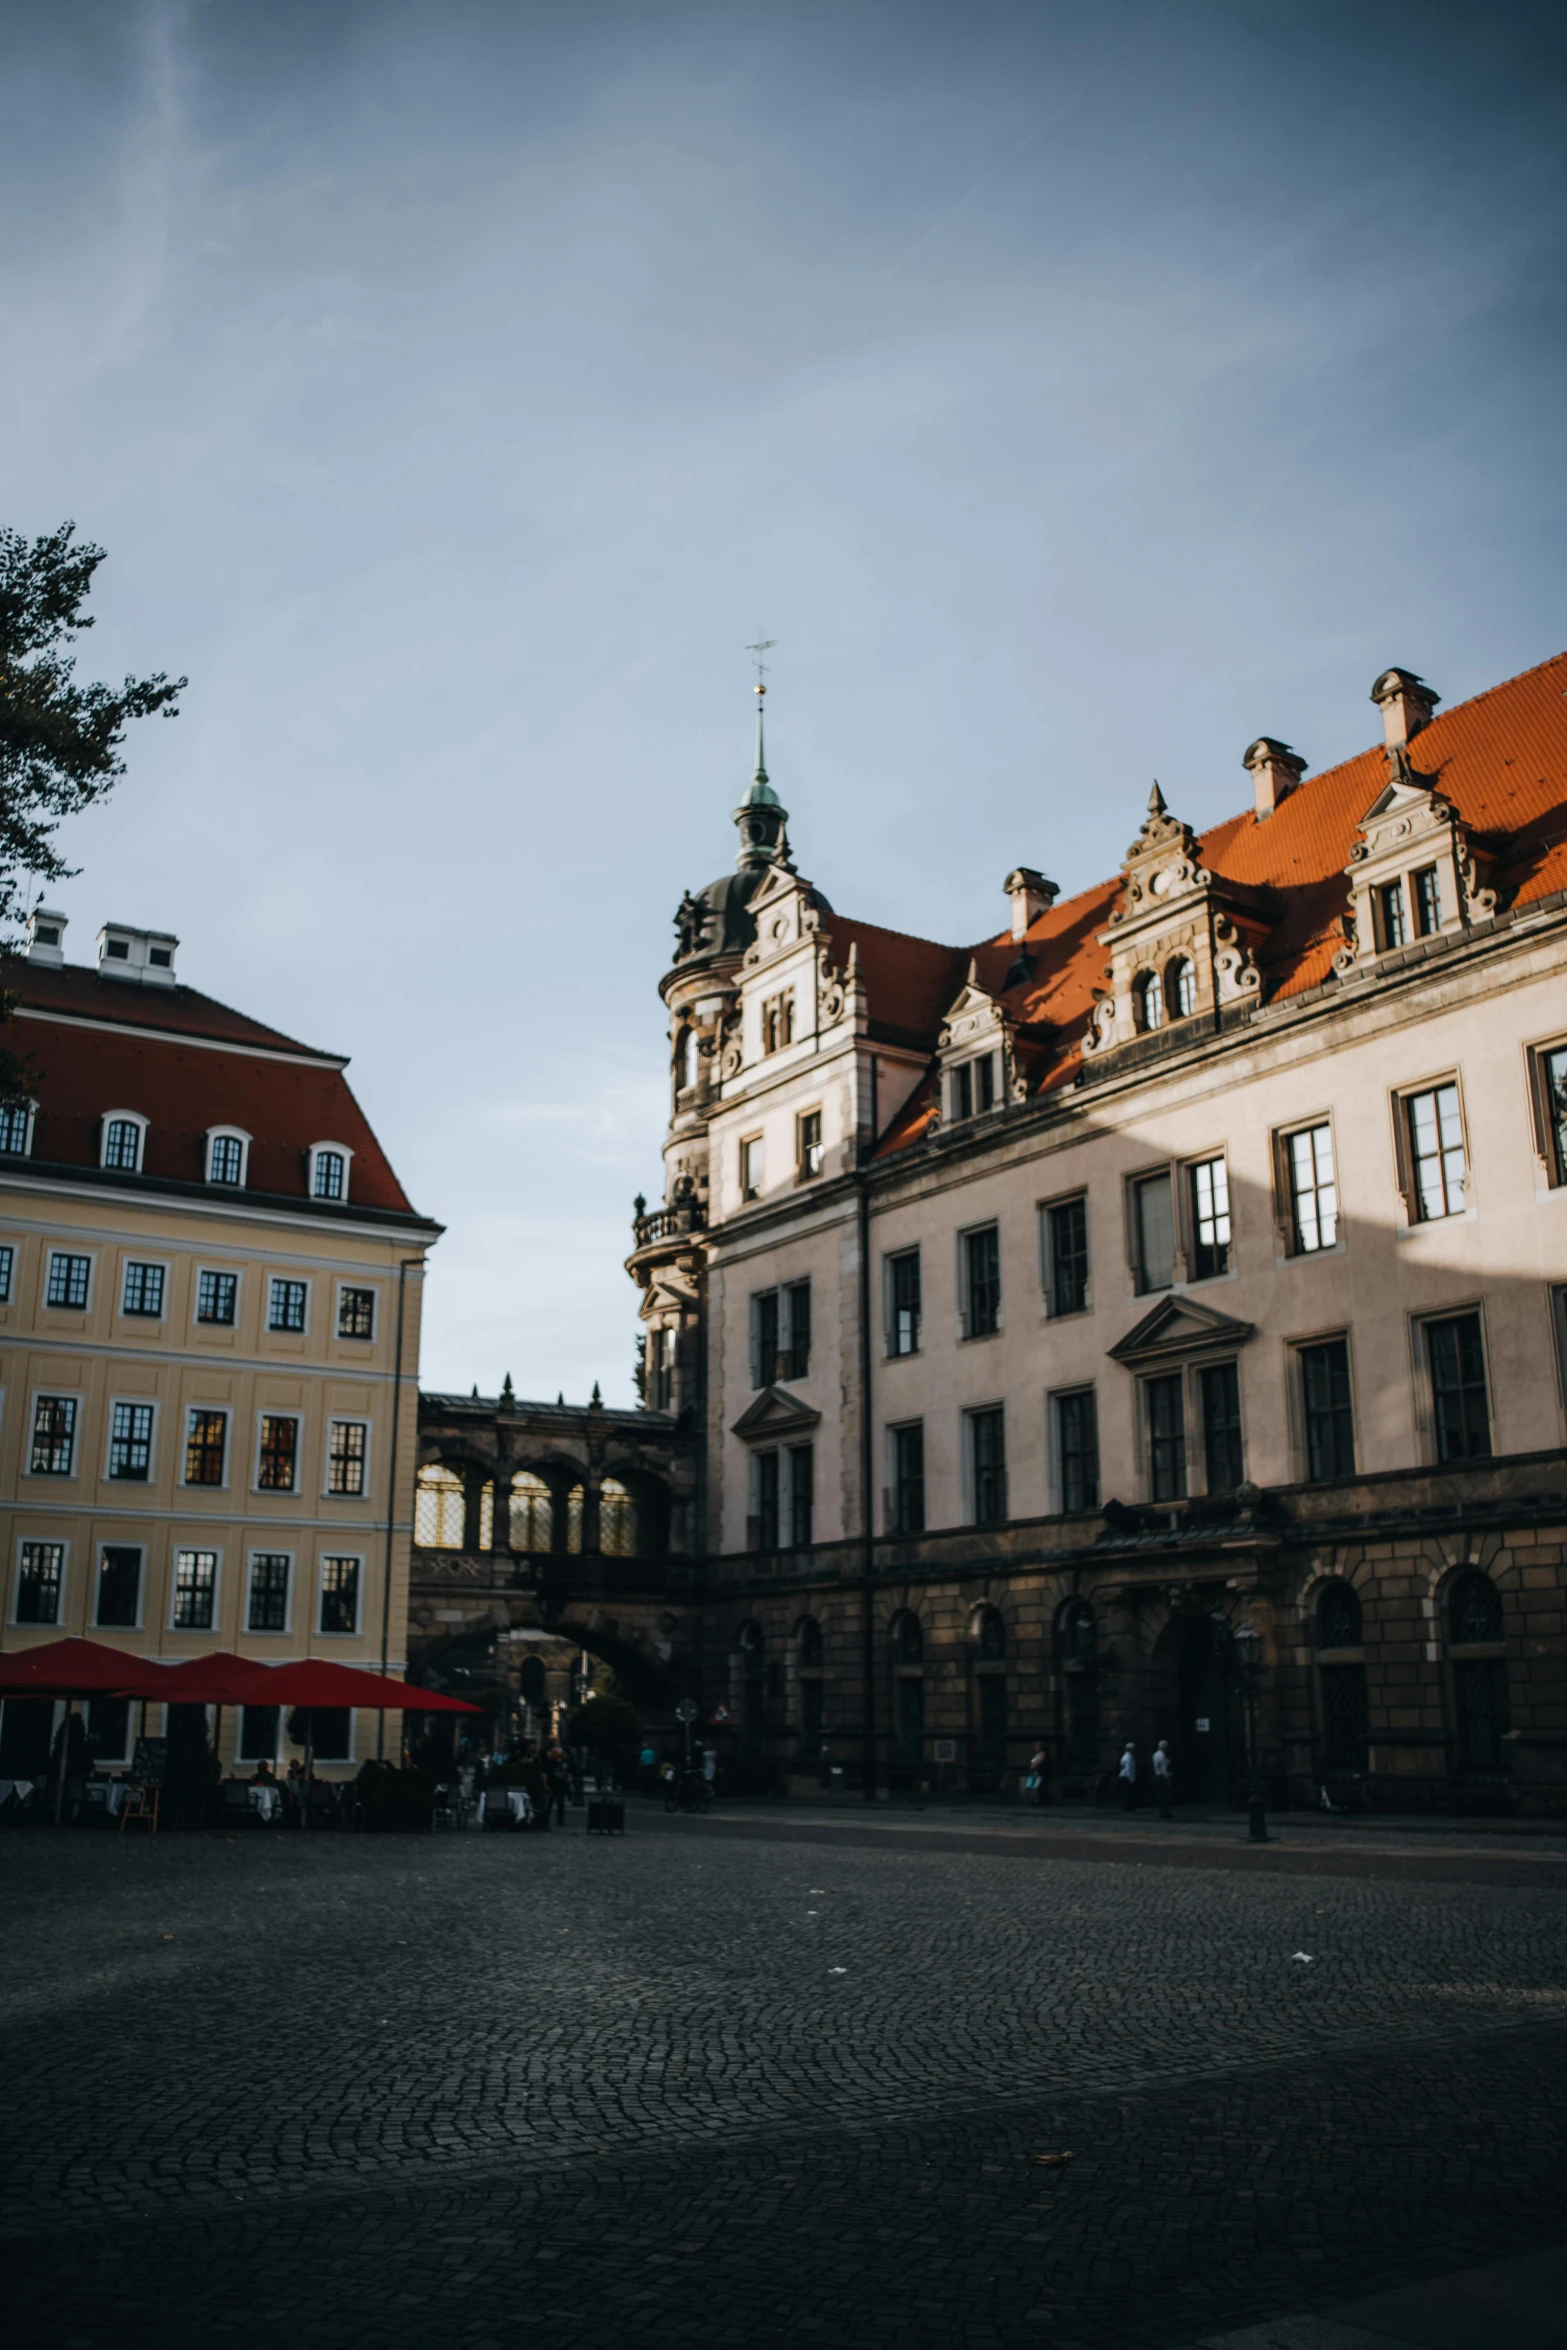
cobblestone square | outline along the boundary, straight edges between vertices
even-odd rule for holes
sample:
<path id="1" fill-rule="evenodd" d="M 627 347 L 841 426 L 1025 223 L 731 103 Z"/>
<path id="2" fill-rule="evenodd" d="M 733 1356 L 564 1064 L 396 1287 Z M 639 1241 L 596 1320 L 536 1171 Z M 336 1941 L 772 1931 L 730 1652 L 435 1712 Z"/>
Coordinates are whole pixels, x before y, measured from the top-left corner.
<path id="1" fill-rule="evenodd" d="M 587 2349 L 753 2343 L 1175 2346 L 1562 2238 L 1567 2117 L 1567 1905 L 1559 1860 L 1519 1861 L 1513 1882 L 1469 1882 L 1437 1852 L 1418 1877 L 1380 1873 L 1371 1853 L 1301 1873 L 1253 1871 L 1218 1843 L 1163 1867 L 1134 1841 L 1108 1860 L 1062 1851 L 900 1848 L 896 1835 L 755 1837 L 636 1815 L 624 1841 L 587 1838 L 576 1813 L 566 1835 L 395 1837 L 10 1835 L 0 1846 L 4 1899 L 5 2256 L 24 2350 L 282 2340 L 300 2350 L 435 2340 Z"/>

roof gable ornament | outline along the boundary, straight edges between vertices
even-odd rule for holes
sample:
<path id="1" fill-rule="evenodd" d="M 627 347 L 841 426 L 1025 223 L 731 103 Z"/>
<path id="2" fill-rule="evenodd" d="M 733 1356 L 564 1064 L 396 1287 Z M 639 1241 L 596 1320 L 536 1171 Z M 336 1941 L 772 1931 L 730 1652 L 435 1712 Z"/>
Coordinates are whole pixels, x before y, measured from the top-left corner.
<path id="1" fill-rule="evenodd" d="M 1002 1002 L 979 982 L 977 957 L 971 956 L 963 985 L 944 1016 L 937 1038 L 937 1061 L 945 1079 L 946 1072 L 992 1054 L 999 1062 L 992 1080 L 993 1092 L 989 1100 L 974 1099 L 974 1086 L 969 1087 L 969 1109 L 953 1111 L 953 1116 L 968 1116 L 1026 1098 L 1027 1084 L 1015 1051 L 1015 1022 Z M 940 1096 L 950 1095 L 951 1088 L 943 1081 Z M 942 1123 L 939 1107 L 931 1131 Z"/>
<path id="2" fill-rule="evenodd" d="M 1389 956 L 1430 941 L 1458 935 L 1496 913 L 1496 891 L 1486 884 L 1482 862 L 1454 805 L 1439 789 L 1435 777 L 1416 770 L 1405 733 L 1390 728 L 1385 751 L 1388 779 L 1363 817 L 1345 872 L 1350 884 L 1350 904 L 1343 918 L 1345 943 L 1334 957 L 1333 969 L 1341 979 L 1372 971 Z M 1421 684 L 1410 672 L 1388 671 L 1377 682 L 1372 698 L 1387 702 L 1383 689 L 1391 678 L 1403 689 Z M 1428 719 L 1437 697 L 1421 687 Z"/>

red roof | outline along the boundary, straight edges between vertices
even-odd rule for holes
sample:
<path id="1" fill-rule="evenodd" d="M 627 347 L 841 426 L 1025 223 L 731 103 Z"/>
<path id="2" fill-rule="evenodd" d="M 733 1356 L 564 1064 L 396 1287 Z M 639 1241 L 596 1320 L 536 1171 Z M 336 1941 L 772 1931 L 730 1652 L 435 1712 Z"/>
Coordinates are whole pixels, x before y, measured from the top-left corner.
<path id="1" fill-rule="evenodd" d="M 1488 866 L 1484 877 L 1502 908 L 1531 903 L 1567 887 L 1567 654 L 1562 654 L 1438 716 L 1411 741 L 1411 763 L 1454 807 Z M 1275 916 L 1257 953 L 1265 1002 L 1294 996 L 1328 979 L 1349 898 L 1346 869 L 1362 820 L 1388 780 L 1384 751 L 1380 744 L 1298 786 L 1264 823 L 1249 809 L 1211 828 L 1199 841 L 1202 862 L 1214 875 L 1270 894 Z M 1005 932 L 974 949 L 981 984 L 1000 996 L 1017 1024 L 1020 1055 L 1034 1091 L 1054 1091 L 1074 1078 L 1094 993 L 1103 986 L 1105 952 L 1097 940 L 1120 899 L 1119 876 L 1041 913 L 1020 943 Z M 933 1076 L 900 1111 L 878 1147 L 885 1155 L 922 1136 L 935 1109 Z M 933 959 L 951 951 L 961 974 L 927 1027 L 929 1046 L 967 966 L 966 952 L 907 940 Z M 1004 984 L 1024 945 L 1035 966 L 1032 976 L 1009 987 Z M 830 929 L 863 936 L 863 929 L 832 918 Z M 900 1006 L 910 1000 L 907 987 L 894 991 Z M 872 1024 L 880 1009 L 872 986 Z"/>
<path id="2" fill-rule="evenodd" d="M 135 1111 L 148 1121 L 141 1172 L 144 1179 L 205 1186 L 205 1136 L 213 1127 L 234 1126 L 251 1135 L 244 1195 L 307 1202 L 309 1146 L 330 1141 L 351 1150 L 347 1209 L 415 1213 L 348 1084 L 338 1056 L 323 1055 L 187 987 L 162 988 L 108 980 L 77 966 L 52 967 L 12 958 L 0 966 L 0 984 L 17 999 L 19 1014 L 7 1041 L 37 1072 L 32 1161 L 57 1167 L 98 1168 L 102 1118 L 113 1111 Z M 308 1202 L 328 1214 L 345 1212 L 336 1203 Z"/>

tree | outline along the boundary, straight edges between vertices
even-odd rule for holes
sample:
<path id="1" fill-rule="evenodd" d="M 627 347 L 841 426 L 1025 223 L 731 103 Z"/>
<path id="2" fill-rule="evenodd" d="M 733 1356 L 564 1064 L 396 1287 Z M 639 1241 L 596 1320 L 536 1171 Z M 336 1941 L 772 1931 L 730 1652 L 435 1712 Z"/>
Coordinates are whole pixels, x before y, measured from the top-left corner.
<path id="1" fill-rule="evenodd" d="M 120 688 L 75 682 L 73 656 L 63 648 L 94 622 L 84 609 L 103 550 L 89 542 L 75 543 L 73 522 L 31 541 L 11 529 L 0 529 L 0 931 L 17 923 L 27 912 L 24 876 L 46 885 L 72 876 L 54 843 L 60 822 L 104 797 L 126 769 L 120 748 L 129 722 L 158 712 L 172 718 L 186 678 L 126 678 Z M 0 1049 L 0 1095 L 16 1093 L 29 1075 L 15 1055 Z"/>

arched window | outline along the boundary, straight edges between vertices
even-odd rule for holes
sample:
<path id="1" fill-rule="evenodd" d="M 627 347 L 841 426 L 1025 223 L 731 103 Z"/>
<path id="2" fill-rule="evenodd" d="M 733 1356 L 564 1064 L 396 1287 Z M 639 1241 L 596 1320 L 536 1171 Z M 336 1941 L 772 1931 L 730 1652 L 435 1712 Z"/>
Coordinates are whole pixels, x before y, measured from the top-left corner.
<path id="1" fill-rule="evenodd" d="M 524 1703 L 536 1709 L 542 1708 L 547 1703 L 547 1682 L 544 1662 L 538 1655 L 528 1655 L 520 1667 L 519 1682 L 520 1695 Z"/>
<path id="2" fill-rule="evenodd" d="M 142 1163 L 142 1151 L 146 1120 L 135 1113 L 110 1114 L 104 1121 L 102 1133 L 102 1164 L 105 1168 L 126 1171 L 139 1171 Z"/>
<path id="3" fill-rule="evenodd" d="M 341 1201 L 347 1197 L 348 1152 L 334 1145 L 319 1144 L 311 1147 L 309 1195 L 318 1200 Z"/>
<path id="4" fill-rule="evenodd" d="M 1319 1595 L 1316 1612 L 1318 1647 L 1328 1649 L 1361 1646 L 1363 1635 L 1361 1602 L 1353 1587 L 1346 1582 L 1334 1581 L 1327 1584 Z"/>
<path id="5" fill-rule="evenodd" d="M 485 1553 L 494 1548 L 495 1488 L 493 1481 L 486 1479 L 480 1488 L 479 1495 L 478 1528 L 478 1548 Z"/>
<path id="6" fill-rule="evenodd" d="M 803 1670 L 819 1669 L 823 1662 L 823 1641 L 820 1623 L 813 1617 L 805 1617 L 800 1623 L 797 1634 L 798 1662 Z"/>
<path id="7" fill-rule="evenodd" d="M 1185 1018 L 1193 1016 L 1197 1010 L 1197 983 L 1195 967 L 1187 957 L 1177 957 L 1170 965 L 1165 977 L 1165 998 L 1174 1017 Z"/>
<path id="8" fill-rule="evenodd" d="M 1165 1015 L 1163 986 L 1157 971 L 1148 971 L 1140 974 L 1134 984 L 1133 996 L 1135 1021 L 1139 1030 L 1150 1031 L 1158 1029 L 1163 1023 Z"/>
<path id="9" fill-rule="evenodd" d="M 700 1046 L 698 1033 L 694 1028 L 688 1027 L 681 1032 L 677 1056 L 679 1089 L 689 1091 L 697 1086 L 700 1070 Z"/>
<path id="10" fill-rule="evenodd" d="M 566 1527 L 566 1552 L 571 1555 L 581 1555 L 583 1544 L 584 1490 L 580 1483 L 570 1487 L 567 1494 Z"/>
<path id="11" fill-rule="evenodd" d="M 918 1618 L 911 1611 L 903 1610 L 895 1617 L 893 1625 L 893 1650 L 895 1661 L 899 1666 L 919 1666 L 923 1660 L 923 1633 Z"/>
<path id="12" fill-rule="evenodd" d="M 524 1470 L 515 1473 L 511 1481 L 509 1511 L 509 1546 L 512 1551 L 526 1555 L 548 1554 L 553 1546 L 553 1501 L 549 1485 L 536 1473 Z"/>
<path id="13" fill-rule="evenodd" d="M 612 1557 L 631 1557 L 637 1555 L 637 1511 L 634 1497 L 622 1482 L 614 1478 L 604 1478 L 600 1491 L 600 1553 Z"/>
<path id="14" fill-rule="evenodd" d="M 1473 1571 L 1460 1576 L 1454 1587 L 1450 1604 L 1451 1640 L 1458 1645 L 1497 1642 L 1503 1639 L 1503 1617 L 1500 1597 L 1493 1582 L 1484 1572 Z"/>
<path id="15" fill-rule="evenodd" d="M 977 1642 L 978 1660 L 982 1663 L 1002 1662 L 1005 1656 L 1005 1626 L 999 1611 L 992 1606 L 981 1611 L 974 1628 Z"/>
<path id="16" fill-rule="evenodd" d="M 463 1546 L 465 1521 L 465 1492 L 462 1478 L 444 1465 L 432 1464 L 419 1470 L 416 1482 L 414 1542 L 422 1547 L 460 1550 Z"/>
<path id="17" fill-rule="evenodd" d="M 245 1185 L 249 1135 L 233 1127 L 208 1130 L 206 1180 L 213 1184 L 236 1187 Z"/>

